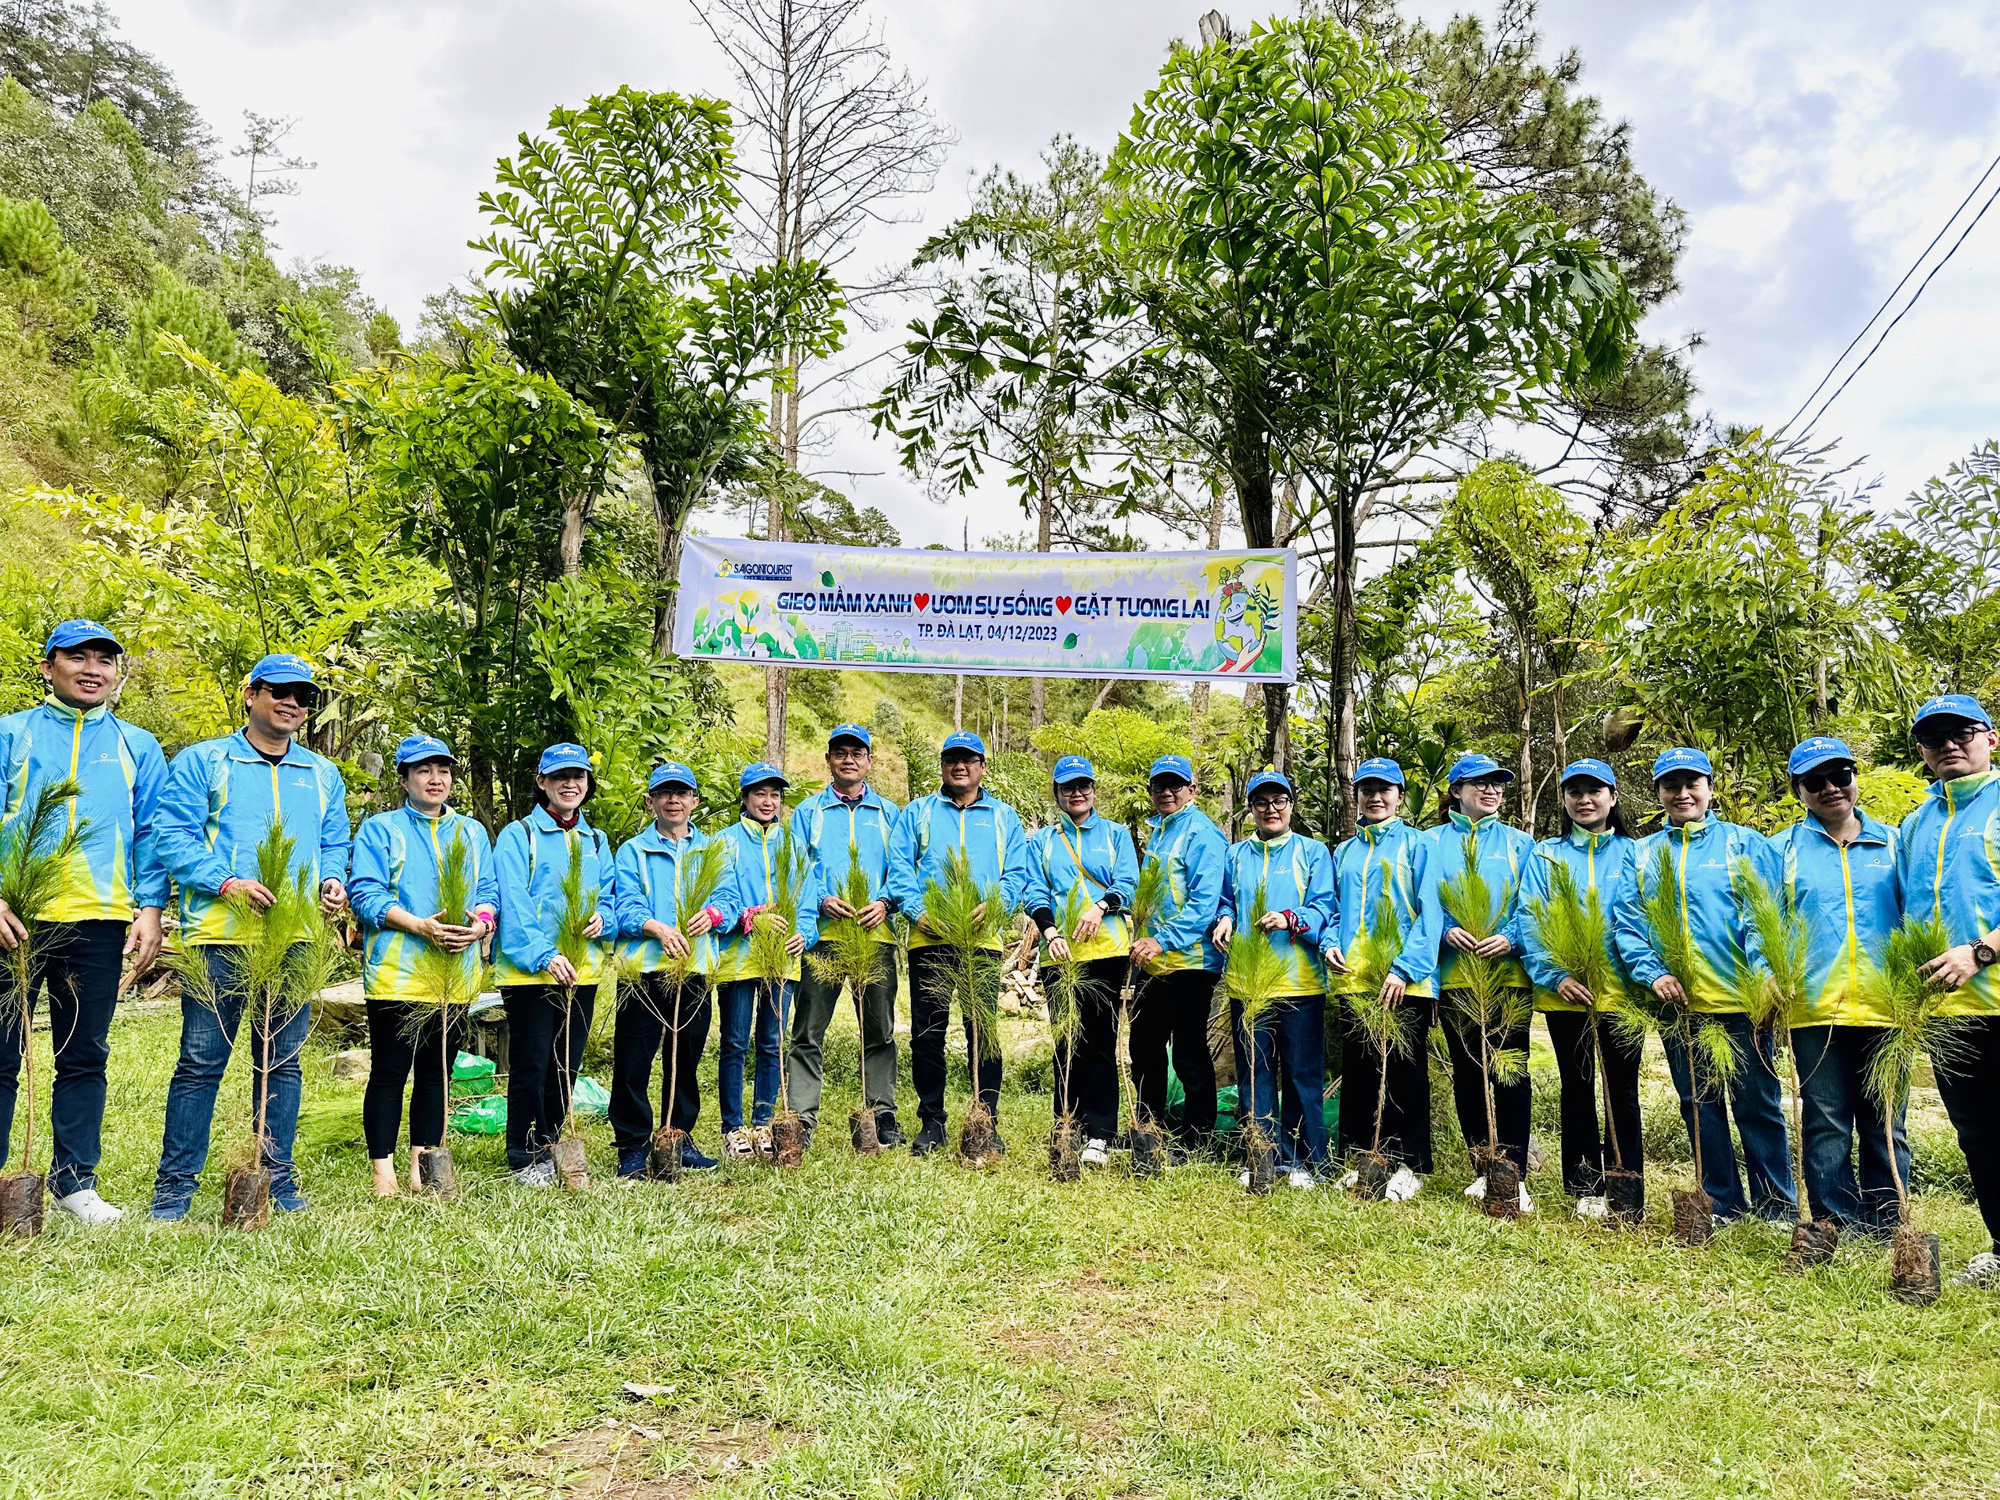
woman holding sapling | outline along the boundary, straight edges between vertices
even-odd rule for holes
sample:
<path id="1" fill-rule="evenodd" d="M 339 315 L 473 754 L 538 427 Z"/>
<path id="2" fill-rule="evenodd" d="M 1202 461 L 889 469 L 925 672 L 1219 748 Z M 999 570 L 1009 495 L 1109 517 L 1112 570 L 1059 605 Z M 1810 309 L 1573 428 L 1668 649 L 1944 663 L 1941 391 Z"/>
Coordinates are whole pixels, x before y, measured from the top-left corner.
<path id="1" fill-rule="evenodd" d="M 1577 1201 L 1578 1217 L 1601 1218 L 1608 1212 L 1605 1175 L 1608 1166 L 1631 1184 L 1624 1210 L 1635 1216 L 1643 1209 L 1643 1144 L 1639 1089 L 1644 1044 L 1602 1019 L 1624 993 L 1612 943 L 1611 918 L 1622 886 L 1632 878 L 1635 844 L 1628 832 L 1611 766 L 1600 760 L 1582 759 L 1565 768 L 1560 783 L 1562 833 L 1538 844 L 1523 871 L 1515 931 L 1522 962 L 1534 986 L 1536 1004 L 1548 1026 L 1560 1077 L 1560 1132 L 1564 1190 Z M 1599 951 L 1564 954 L 1564 938 Z M 1600 1114 L 1599 1054 L 1605 1067 L 1601 1093 L 1609 1124 Z"/>
<path id="2" fill-rule="evenodd" d="M 1230 847 L 1225 865 L 1222 911 L 1212 935 L 1216 947 L 1226 953 L 1241 930 L 1255 926 L 1274 947 L 1282 972 L 1270 1011 L 1238 1039 L 1241 1055 L 1249 1060 L 1247 1115 L 1277 1150 L 1278 1167 L 1291 1187 L 1311 1190 L 1328 1159 L 1324 1109 L 1326 969 L 1320 952 L 1324 938 L 1339 925 L 1332 858 L 1324 843 L 1291 830 L 1295 790 L 1284 774 L 1268 769 L 1252 777 L 1246 794 L 1255 825 L 1254 836 Z M 1297 1133 L 1278 1130 L 1276 1107 L 1280 1088 L 1285 1092 L 1286 1113 L 1298 1119 Z M 1243 996 L 1232 995 L 1232 1030 L 1243 1033 Z"/>
<path id="3" fill-rule="evenodd" d="M 1095 814 L 1095 768 L 1084 756 L 1059 757 L 1052 774 L 1057 819 L 1029 836 L 1030 879 L 1025 903 L 1051 961 L 1078 963 L 1077 1024 L 1073 1039 L 1059 1040 L 1055 1060 L 1055 1095 L 1059 1112 L 1066 1102 L 1080 1117 L 1085 1139 L 1080 1159 L 1084 1166 L 1107 1166 L 1111 1139 L 1117 1134 L 1120 1089 L 1117 1056 L 1120 996 L 1132 942 L 1126 913 L 1132 902 L 1138 878 L 1137 853 L 1129 829 Z M 1069 930 L 1065 932 L 1059 913 L 1075 911 Z"/>
<path id="4" fill-rule="evenodd" d="M 582 807 L 596 788 L 589 753 L 577 744 L 563 743 L 547 747 L 538 761 L 534 811 L 504 828 L 494 846 L 501 898 L 495 951 L 498 983 L 506 1004 L 510 1035 L 506 1150 L 515 1183 L 544 1188 L 557 1182 L 552 1150 L 571 1114 L 573 1092 L 606 963 L 608 938 L 616 932 L 614 863 L 608 840 L 585 820 Z M 575 947 L 580 961 L 561 950 Z"/>
<path id="5" fill-rule="evenodd" d="M 1663 1032 L 1664 1046 L 1692 1144 L 1699 1126 L 1703 1183 L 1719 1224 L 1751 1212 L 1777 1222 L 1793 1220 L 1796 1204 L 1772 1034 L 1754 1027 L 1734 978 L 1741 964 L 1754 973 L 1764 968 L 1746 896 L 1733 877 L 1735 862 L 1743 859 L 1774 889 L 1780 878 L 1770 842 L 1755 831 L 1711 816 L 1713 765 L 1701 750 L 1682 747 L 1668 750 L 1656 759 L 1651 772 L 1666 826 L 1636 841 L 1633 878 L 1621 891 L 1613 926 L 1621 965 L 1628 977 L 1671 1005 L 1684 1006 L 1722 1028 L 1732 1042 L 1736 1065 L 1727 1079 L 1716 1078 L 1705 1060 L 1698 1073 L 1680 1032 Z M 1662 855 L 1691 951 L 1693 989 L 1667 971 L 1652 940 L 1645 904 L 1658 895 Z M 1745 1150 L 1741 1172 L 1729 1123 L 1732 1113 Z"/>
<path id="6" fill-rule="evenodd" d="M 1431 1095 L 1426 1040 L 1436 1002 L 1431 984 L 1437 956 L 1437 915 L 1422 902 L 1432 856 L 1429 838 L 1402 819 L 1406 777 L 1394 759 L 1372 758 L 1358 764 L 1353 788 L 1358 830 L 1334 852 L 1338 920 L 1324 948 L 1334 994 L 1346 1001 L 1340 1143 L 1342 1160 L 1377 1154 L 1386 1157 L 1390 1174 L 1383 1195 L 1392 1202 L 1415 1198 L 1432 1169 Z M 1385 1046 L 1359 1013 L 1363 1005 L 1387 1012 L 1396 1044 Z M 1359 1174 L 1351 1170 L 1342 1185 L 1355 1187 Z"/>
<path id="7" fill-rule="evenodd" d="M 456 761 L 445 741 L 417 733 L 400 741 L 394 761 L 405 795 L 404 807 L 364 819 L 355 837 L 349 886 L 350 904 L 365 931 L 363 978 L 370 1046 L 370 1070 L 363 1102 L 363 1127 L 377 1196 L 390 1197 L 398 1192 L 393 1150 L 402 1124 L 404 1088 L 416 1074 L 410 1097 L 410 1188 L 420 1191 L 418 1152 L 443 1145 L 450 1062 L 458 1050 L 458 1019 L 478 992 L 482 966 L 480 945 L 495 926 L 500 892 L 489 837 L 480 823 L 448 808 Z"/>

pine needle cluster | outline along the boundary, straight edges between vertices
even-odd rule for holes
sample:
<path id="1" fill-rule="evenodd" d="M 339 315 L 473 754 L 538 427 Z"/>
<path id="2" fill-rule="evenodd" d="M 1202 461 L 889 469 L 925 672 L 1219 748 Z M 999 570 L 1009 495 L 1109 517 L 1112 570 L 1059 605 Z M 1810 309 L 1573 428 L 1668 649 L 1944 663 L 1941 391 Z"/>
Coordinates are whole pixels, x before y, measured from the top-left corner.
<path id="1" fill-rule="evenodd" d="M 1529 906 L 1538 941 L 1556 968 L 1586 987 L 1601 1008 L 1618 987 L 1616 973 L 1609 951 L 1610 923 L 1596 889 L 1581 890 L 1571 869 L 1562 861 L 1551 861 L 1548 896 L 1531 900 Z"/>
<path id="2" fill-rule="evenodd" d="M 1810 964 L 1810 925 L 1759 875 L 1747 859 L 1739 857 L 1731 863 L 1732 884 L 1746 908 L 1761 951 L 1764 969 L 1752 972 L 1746 955 L 1738 954 L 1737 977 L 1732 985 L 1744 1009 L 1757 1025 L 1788 1029 L 1791 1018 L 1804 1013 L 1808 1003 Z"/>
<path id="3" fill-rule="evenodd" d="M 557 923 L 555 944 L 558 951 L 580 974 L 586 965 L 592 941 L 587 935 L 591 920 L 597 913 L 598 889 L 584 885 L 582 838 L 578 836 L 569 840 L 569 862 L 560 887 L 563 904 Z"/>
<path id="4" fill-rule="evenodd" d="M 1455 962 L 1450 993 L 1470 1025 L 1482 1036 L 1482 1049 L 1489 1051 L 1489 1077 L 1510 1083 L 1526 1076 L 1528 1056 L 1519 1049 L 1499 1050 L 1499 1040 L 1531 1022 L 1533 1001 L 1530 992 L 1504 982 L 1504 969 L 1497 960 L 1462 952 Z M 1440 887 L 1441 901 L 1452 922 L 1482 941 L 1494 935 L 1498 912 L 1503 911 L 1513 898 L 1511 882 L 1494 900 L 1495 892 L 1479 867 L 1478 834 L 1468 834 L 1463 841 L 1463 869 Z"/>
<path id="5" fill-rule="evenodd" d="M 689 944 L 685 954 L 667 954 L 663 973 L 667 983 L 678 992 L 695 969 L 697 940 L 689 932 L 689 918 L 710 906 L 729 872 L 729 847 L 719 839 L 710 841 L 692 850 L 678 862 L 676 881 L 676 928 Z"/>
<path id="6" fill-rule="evenodd" d="M 1923 972 L 1924 966 L 1942 955 L 1950 946 L 1948 933 L 1941 920 L 1908 915 L 1888 936 L 1882 961 L 1863 970 L 1862 987 L 1865 1000 L 1889 1017 L 1863 1076 L 1863 1088 L 1881 1109 L 1890 1129 L 1907 1108 L 1916 1062 L 1927 1053 L 1935 1071 L 1948 1072 L 1963 1062 L 1968 1041 L 1967 1018 L 1941 1013 L 1952 992 Z M 1909 1220 L 1909 1186 L 1901 1178 L 1891 1143 L 1890 1160 L 1896 1179 L 1901 1221 Z"/>
<path id="7" fill-rule="evenodd" d="M 822 924 L 820 935 L 825 952 L 811 951 L 806 956 L 806 964 L 817 980 L 837 990 L 844 982 L 859 1000 L 874 976 L 881 938 L 854 919 L 844 918 Z M 859 911 L 871 901 L 868 878 L 855 859 L 855 848 L 850 844 L 850 862 L 838 898 L 852 910 Z"/>
<path id="8" fill-rule="evenodd" d="M 1408 1056 L 1415 1044 L 1413 1018 L 1400 1007 L 1379 1004 L 1379 992 L 1403 946 L 1401 918 L 1388 891 L 1380 892 L 1352 950 L 1345 957 L 1355 984 L 1352 1007 L 1356 1020 L 1384 1062 L 1391 1053 Z"/>
<path id="9" fill-rule="evenodd" d="M 39 792 L 31 809 L 0 830 L 0 897 L 25 927 L 28 935 L 7 955 L 13 983 L 6 998 L 5 1026 L 19 1037 L 27 1106 L 22 1145 L 22 1161 L 32 1171 L 36 1088 L 31 1031 L 33 959 L 46 925 L 42 914 L 66 891 L 71 864 L 80 851 L 87 820 L 69 818 L 67 810 L 83 790 L 77 781 L 68 778 L 50 783 Z"/>
<path id="10" fill-rule="evenodd" d="M 420 993 L 413 1002 L 407 1036 L 413 1041 L 422 1034 L 433 1012 L 439 1025 L 440 1048 L 447 1046 L 454 1009 L 468 1008 L 483 986 L 485 970 L 477 944 L 456 954 L 426 940 L 412 963 L 412 978 Z M 472 851 L 461 827 L 444 847 L 439 867 L 438 920 L 450 926 L 470 926 L 473 891 Z"/>
<path id="11" fill-rule="evenodd" d="M 963 849 L 948 850 L 943 878 L 927 883 L 923 906 L 925 923 L 951 953 L 952 961 L 939 982 L 946 993 L 939 997 L 946 1004 L 955 999 L 977 1036 L 981 1057 L 998 1057 L 998 980 L 1002 959 L 999 951 L 1012 918 L 998 881 L 981 885 L 972 875 L 969 857 Z"/>
<path id="12" fill-rule="evenodd" d="M 772 983 L 787 978 L 792 962 L 786 943 L 798 928 L 799 904 L 806 877 L 804 854 L 796 848 L 788 830 L 765 845 L 770 859 L 770 882 L 765 907 L 753 923 L 747 963 L 748 977 Z"/>

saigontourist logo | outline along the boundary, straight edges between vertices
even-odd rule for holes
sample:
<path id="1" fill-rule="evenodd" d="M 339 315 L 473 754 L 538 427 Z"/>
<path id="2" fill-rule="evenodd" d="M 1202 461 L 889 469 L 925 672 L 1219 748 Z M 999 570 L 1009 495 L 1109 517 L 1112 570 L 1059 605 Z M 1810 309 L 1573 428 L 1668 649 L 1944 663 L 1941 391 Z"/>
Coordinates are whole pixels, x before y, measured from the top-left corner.
<path id="1" fill-rule="evenodd" d="M 756 581 L 787 582 L 793 580 L 793 568 L 791 564 L 769 563 L 743 563 L 725 559 L 717 565 L 716 574 L 717 578 L 732 578 Z"/>

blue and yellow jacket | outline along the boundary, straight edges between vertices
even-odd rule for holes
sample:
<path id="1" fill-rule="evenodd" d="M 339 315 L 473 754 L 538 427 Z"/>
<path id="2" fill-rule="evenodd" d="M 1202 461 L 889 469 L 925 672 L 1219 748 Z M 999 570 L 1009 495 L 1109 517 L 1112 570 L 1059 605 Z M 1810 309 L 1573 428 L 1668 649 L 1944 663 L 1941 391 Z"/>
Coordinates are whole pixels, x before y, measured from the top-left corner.
<path id="1" fill-rule="evenodd" d="M 1442 926 L 1434 904 L 1426 907 L 1423 897 L 1433 853 L 1429 837 L 1397 817 L 1371 825 L 1361 825 L 1354 836 L 1342 842 L 1334 857 L 1339 920 L 1334 945 L 1347 957 L 1355 950 L 1384 890 L 1389 892 L 1403 932 L 1400 955 L 1388 967 L 1406 982 L 1409 995 L 1430 999 Z M 1331 976 L 1334 994 L 1356 994 L 1360 978 L 1352 973 Z"/>
<path id="2" fill-rule="evenodd" d="M 1289 971 L 1279 996 L 1324 995 L 1327 977 L 1321 948 L 1327 934 L 1338 928 L 1339 914 L 1332 857 L 1323 842 L 1289 830 L 1274 840 L 1254 836 L 1229 847 L 1225 861 L 1223 905 L 1238 935 L 1249 925 L 1261 890 L 1266 911 L 1285 911 L 1293 917 L 1297 930 L 1282 927 L 1269 935 Z"/>
<path id="3" fill-rule="evenodd" d="M 119 720 L 106 705 L 80 712 L 52 696 L 41 705 L 0 718 L 0 768 L 5 774 L 4 812 L 0 812 L 0 828 L 30 814 L 44 787 L 73 777 L 83 792 L 68 805 L 69 824 L 84 823 L 80 846 L 63 891 L 40 916 L 55 923 L 106 920 L 129 923 L 138 907 L 165 907 L 168 877 L 158 852 L 155 812 L 168 770 L 159 743 L 151 733 Z"/>
<path id="4" fill-rule="evenodd" d="M 1919 917 L 1933 917 L 1943 922 L 1953 946 L 1977 942 L 2000 924 L 2000 771 L 1991 771 L 1933 784 L 1926 799 L 1899 828 L 1899 864 L 1904 910 Z M 1944 1013 L 1966 1015 L 2000 1014 L 2000 964 L 1979 971 L 1939 1007 Z"/>
<path id="5" fill-rule="evenodd" d="M 562 888 L 568 876 L 572 846 L 581 846 L 583 891 L 596 893 L 595 908 L 602 921 L 602 936 L 587 945 L 584 963 L 577 965 L 578 985 L 593 985 L 605 976 L 606 962 L 619 927 L 615 905 L 615 866 L 608 839 L 580 816 L 574 829 L 564 830 L 544 807 L 539 807 L 504 828 L 495 844 L 500 906 L 494 953 L 498 984 L 505 986 L 554 983 L 546 969 L 557 953 L 556 939 L 565 905 Z"/>
<path id="6" fill-rule="evenodd" d="M 967 854 L 973 879 L 981 886 L 997 882 L 1009 912 L 1017 911 L 1026 899 L 1031 873 L 1027 839 L 1017 812 L 982 791 L 962 809 L 939 792 L 918 797 L 905 807 L 891 828 L 888 892 L 910 923 L 909 945 L 913 950 L 941 942 L 917 925 L 923 913 L 925 891 L 931 883 L 943 883 L 947 854 L 958 848 Z"/>
<path id="7" fill-rule="evenodd" d="M 890 834 L 900 811 L 897 804 L 868 787 L 857 804 L 850 806 L 829 786 L 796 807 L 790 822 L 790 834 L 815 862 L 822 897 L 842 893 L 851 866 L 858 864 L 867 879 L 870 901 L 887 897 Z"/>
<path id="8" fill-rule="evenodd" d="M 1770 841 L 1750 828 L 1711 818 L 1677 827 L 1665 827 L 1636 841 L 1632 877 L 1619 896 L 1614 915 L 1614 933 L 1621 966 L 1632 982 L 1649 987 L 1667 972 L 1654 947 L 1643 904 L 1653 891 L 1660 850 L 1668 851 L 1680 893 L 1681 920 L 1692 940 L 1698 968 L 1689 998 L 1693 1010 L 1710 1013 L 1742 1012 L 1744 1006 L 1732 979 L 1740 962 L 1762 973 L 1762 955 L 1746 902 L 1734 879 L 1734 862 L 1742 858 L 1775 890 L 1780 882 Z"/>
<path id="9" fill-rule="evenodd" d="M 1890 1014 L 1867 1000 L 1863 980 L 1867 971 L 1884 957 L 1888 936 L 1901 921 L 1902 903 L 1895 829 L 1860 811 L 1861 831 L 1852 845 L 1837 844 L 1811 814 L 1772 840 L 1787 909 L 1805 922 L 1809 935 L 1805 1007 L 1789 1019 L 1792 1026 L 1880 1026 L 1890 1024 Z"/>
<path id="10" fill-rule="evenodd" d="M 1454 809 L 1446 823 L 1425 831 L 1432 846 L 1423 903 L 1437 914 L 1438 963 L 1434 984 L 1440 993 L 1453 987 L 1459 967 L 1469 956 L 1443 942 L 1443 936 L 1456 922 L 1445 903 L 1445 887 L 1465 873 L 1468 841 L 1476 839 L 1479 865 L 1490 892 L 1489 933 L 1508 936 L 1516 950 L 1507 957 L 1493 961 L 1503 984 L 1525 988 L 1530 982 L 1519 958 L 1519 941 L 1515 926 L 1521 872 L 1532 859 L 1533 836 L 1490 815 L 1476 823 Z"/>
<path id="11" fill-rule="evenodd" d="M 1149 818 L 1145 863 L 1162 862 L 1166 868 L 1167 896 L 1149 924 L 1148 935 L 1162 946 L 1161 956 L 1144 966 L 1149 973 L 1160 974 L 1199 969 L 1219 975 L 1224 966 L 1224 956 L 1214 945 L 1210 936 L 1221 907 L 1228 843 L 1213 821 L 1192 802 L 1164 820 L 1157 814 Z"/>
<path id="12" fill-rule="evenodd" d="M 458 973 L 448 997 L 438 995 L 438 979 L 419 972 L 418 957 L 432 946 L 423 939 L 385 926 L 388 911 L 395 906 L 416 917 L 428 918 L 441 912 L 440 880 L 444 863 L 455 838 L 465 842 L 472 895 L 470 915 L 496 919 L 499 901 L 498 877 L 489 836 L 480 822 L 447 808 L 436 818 L 427 817 L 407 804 L 402 808 L 373 815 L 362 822 L 355 836 L 349 883 L 349 903 L 366 931 L 363 965 L 364 994 L 368 999 L 467 1002 L 476 994 L 484 965 L 477 943 L 458 955 Z"/>
<path id="13" fill-rule="evenodd" d="M 660 972 L 668 967 L 667 955 L 658 940 L 643 934 L 644 923 L 652 919 L 676 926 L 679 922 L 684 860 L 715 840 L 694 827 L 682 841 L 670 840 L 652 823 L 618 850 L 616 861 L 615 900 L 622 957 L 644 972 Z M 715 973 L 719 948 L 718 932 L 738 922 L 743 908 L 737 896 L 733 863 L 725 863 L 723 874 L 707 906 L 715 920 L 712 930 L 690 941 L 693 973 L 707 976 Z"/>
<path id="14" fill-rule="evenodd" d="M 180 890 L 180 942 L 196 946 L 241 944 L 249 939 L 241 918 L 219 895 L 222 884 L 232 878 L 257 879 L 257 848 L 276 821 L 294 841 L 292 875 L 304 872 L 315 889 L 325 880 L 346 878 L 351 841 L 344 782 L 335 763 L 293 742 L 279 764 L 268 763 L 241 732 L 191 745 L 172 760 L 157 808 L 159 854 Z"/>
<path id="15" fill-rule="evenodd" d="M 810 949 L 818 939 L 818 908 L 822 893 L 817 868 L 806 845 L 791 840 L 788 827 L 776 821 L 766 826 L 745 815 L 719 836 L 731 849 L 736 912 L 720 945 L 714 974 L 718 984 L 748 979 L 753 935 L 743 927 L 743 917 L 751 908 L 770 904 L 775 881 L 787 857 L 793 861 L 797 914 L 796 929 Z M 797 981 L 802 972 L 802 959 L 792 958 L 784 978 Z"/>
<path id="16" fill-rule="evenodd" d="M 1613 921 L 1620 893 L 1631 879 L 1636 847 L 1635 840 L 1608 830 L 1596 833 L 1573 827 L 1570 833 L 1538 842 L 1523 869 L 1512 936 L 1541 1010 L 1580 1012 L 1585 1008 L 1558 996 L 1555 988 L 1565 976 L 1541 942 L 1533 903 L 1549 899 L 1553 867 L 1561 864 L 1570 870 L 1580 898 L 1595 890 L 1605 922 L 1605 950 L 1611 961 L 1609 991 L 1596 996 L 1601 1006 L 1616 1004 L 1624 993 L 1624 978 L 1619 966 Z"/>
<path id="17" fill-rule="evenodd" d="M 1073 889 L 1086 907 L 1115 892 L 1122 908 L 1130 909 L 1138 877 L 1138 856 L 1128 828 L 1093 814 L 1080 825 L 1059 811 L 1054 822 L 1029 836 L 1030 877 L 1024 902 L 1037 921 L 1056 926 Z M 1131 938 L 1129 915 L 1123 910 L 1106 914 L 1097 935 L 1071 949 L 1075 958 L 1083 962 L 1129 954 Z"/>

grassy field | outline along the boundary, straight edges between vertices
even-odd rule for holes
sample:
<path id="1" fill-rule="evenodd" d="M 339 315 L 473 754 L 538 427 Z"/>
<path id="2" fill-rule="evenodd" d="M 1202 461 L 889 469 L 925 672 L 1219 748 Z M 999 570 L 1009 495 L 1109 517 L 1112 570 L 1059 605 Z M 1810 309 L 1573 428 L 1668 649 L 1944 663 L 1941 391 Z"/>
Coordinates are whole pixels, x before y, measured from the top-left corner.
<path id="1" fill-rule="evenodd" d="M 105 1190 L 136 1213 L 108 1235 L 64 1229 L 0 1251 L 0 1493 L 89 1495 L 1590 1496 L 1971 1497 L 2000 1491 L 2000 1297 L 1954 1289 L 1927 1311 L 1891 1302 L 1881 1253 L 1857 1245 L 1808 1279 L 1781 1275 L 1778 1231 L 1740 1225 L 1700 1253 L 1546 1213 L 1514 1226 L 1482 1220 L 1457 1193 L 1465 1173 L 1442 1173 L 1417 1204 L 1360 1206 L 1330 1191 L 1251 1199 L 1219 1168 L 1141 1184 L 1117 1169 L 1065 1188 L 1038 1161 L 1048 1099 L 1010 1085 L 1001 1122 L 1015 1154 L 994 1173 L 897 1155 L 863 1162 L 831 1140 L 795 1175 L 747 1166 L 684 1185 L 598 1186 L 583 1197 L 512 1189 L 493 1141 L 454 1142 L 467 1192 L 456 1206 L 366 1196 L 357 1084 L 332 1081 L 324 1048 L 311 1055 L 300 1159 L 315 1209 L 254 1236 L 217 1230 L 213 1175 L 186 1226 L 142 1222 L 178 1017 L 159 1013 L 117 1025 Z M 1931 1192 L 1920 1207 L 1956 1267 L 1981 1244 L 1975 1214 L 1956 1194 Z M 593 1167 L 609 1172 L 610 1142 L 592 1128 Z M 1672 1166 L 1659 1165 L 1652 1186 L 1659 1215 Z M 839 1122 L 854 1100 L 836 1090 L 827 1117 Z"/>

